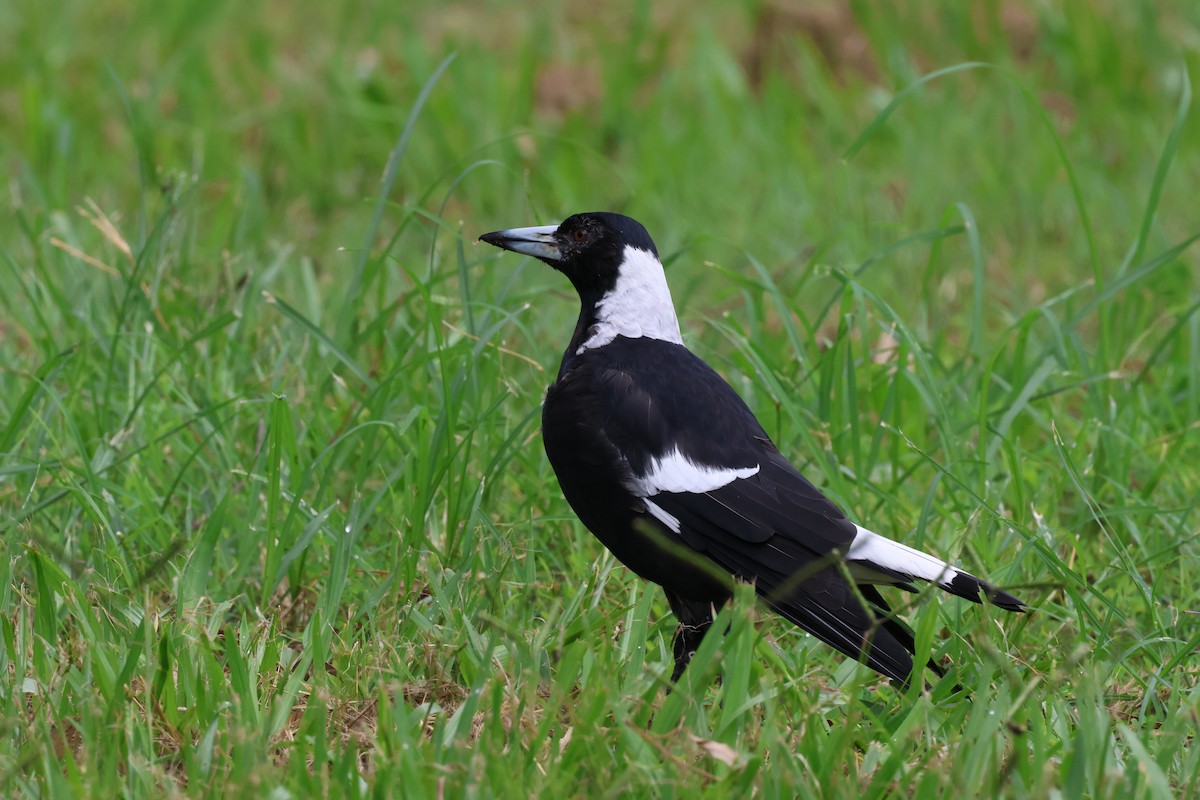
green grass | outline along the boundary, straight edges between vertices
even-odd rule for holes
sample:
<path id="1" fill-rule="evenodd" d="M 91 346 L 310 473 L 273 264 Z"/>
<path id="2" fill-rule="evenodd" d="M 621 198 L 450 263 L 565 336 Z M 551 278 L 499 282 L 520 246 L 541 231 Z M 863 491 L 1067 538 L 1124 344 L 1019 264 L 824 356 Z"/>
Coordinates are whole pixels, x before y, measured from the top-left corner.
<path id="1" fill-rule="evenodd" d="M 12 796 L 398 796 L 931 797 L 959 791 L 986 797 L 1153 798 L 1200 793 L 1200 540 L 1200 294 L 1195 187 L 1200 184 L 1200 144 L 1189 79 L 1200 75 L 1200 16 L 1194 3 L 851 2 L 855 23 L 835 14 L 638 2 L 629 12 L 480 3 L 18 3 L 0 6 L 0 145 L 6 172 L 0 246 L 0 788 Z M 932 594 L 892 598 L 972 700 L 896 690 L 738 596 L 676 691 L 666 694 L 673 621 L 659 593 L 615 563 L 569 513 L 540 448 L 538 407 L 578 310 L 564 280 L 539 264 L 474 244 L 479 233 L 603 208 L 639 217 L 659 242 L 691 346 L 734 382 L 784 451 L 852 515 L 1011 588 L 1035 608 L 1021 618 Z"/>

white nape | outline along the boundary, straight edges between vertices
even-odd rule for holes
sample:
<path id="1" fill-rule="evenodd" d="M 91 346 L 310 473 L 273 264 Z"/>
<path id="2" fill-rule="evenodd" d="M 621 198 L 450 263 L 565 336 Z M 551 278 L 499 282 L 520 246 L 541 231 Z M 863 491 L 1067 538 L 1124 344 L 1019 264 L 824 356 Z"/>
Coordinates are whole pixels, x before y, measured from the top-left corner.
<path id="1" fill-rule="evenodd" d="M 683 345 L 681 333 L 662 264 L 652 252 L 626 245 L 615 285 L 596 305 L 596 322 L 589 328 L 589 336 L 577 349 L 576 354 L 608 344 L 618 336 L 629 338 L 650 338 Z"/>
<path id="2" fill-rule="evenodd" d="M 904 575 L 936 583 L 947 588 L 959 571 L 944 561 L 935 557 L 856 525 L 857 533 L 845 557 L 851 568 L 855 567 L 854 562 L 862 562 L 868 569 L 861 575 L 855 574 L 856 579 L 870 578 L 868 566 L 873 565 Z M 892 582 L 887 577 L 880 582 Z"/>
<path id="3" fill-rule="evenodd" d="M 727 468 L 702 465 L 689 460 L 677 450 L 673 449 L 660 458 L 653 458 L 650 467 L 644 477 L 633 476 L 630 482 L 630 489 L 641 498 L 650 497 L 663 492 L 700 494 L 718 489 L 738 479 L 749 478 L 759 472 L 759 465 L 742 468 Z"/>

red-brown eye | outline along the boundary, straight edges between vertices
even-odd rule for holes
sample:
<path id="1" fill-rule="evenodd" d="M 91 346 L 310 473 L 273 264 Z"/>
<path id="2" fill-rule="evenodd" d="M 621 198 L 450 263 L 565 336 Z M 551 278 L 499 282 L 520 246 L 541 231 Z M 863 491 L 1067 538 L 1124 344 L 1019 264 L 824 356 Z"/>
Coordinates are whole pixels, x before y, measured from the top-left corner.
<path id="1" fill-rule="evenodd" d="M 577 243 L 581 243 L 587 240 L 588 236 L 588 233 L 586 229 L 580 228 L 575 230 L 573 234 L 573 238 Z"/>

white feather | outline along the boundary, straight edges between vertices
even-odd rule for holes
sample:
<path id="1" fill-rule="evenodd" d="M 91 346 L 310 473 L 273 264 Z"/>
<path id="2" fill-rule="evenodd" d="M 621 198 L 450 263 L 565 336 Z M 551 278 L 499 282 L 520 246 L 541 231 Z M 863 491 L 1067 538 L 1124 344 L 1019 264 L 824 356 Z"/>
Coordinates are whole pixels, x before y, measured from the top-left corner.
<path id="1" fill-rule="evenodd" d="M 853 562 L 865 562 L 907 576 L 936 583 L 944 587 L 948 586 L 959 571 L 942 560 L 856 525 L 857 533 L 846 555 L 846 560 L 856 578 L 875 581 L 892 582 L 889 578 L 872 572 L 868 567 L 858 566 Z"/>
<path id="2" fill-rule="evenodd" d="M 615 286 L 603 296 L 596 306 L 596 322 L 589 328 L 589 337 L 578 347 L 577 354 L 608 344 L 618 336 L 629 338 L 651 338 L 679 344 L 683 343 L 677 318 L 661 262 L 652 252 L 626 245 Z"/>
<path id="3" fill-rule="evenodd" d="M 665 525 L 675 533 L 680 533 L 681 527 L 679 519 L 672 515 L 650 500 L 643 500 L 644 503 L 649 513 Z"/>
<path id="4" fill-rule="evenodd" d="M 738 479 L 748 478 L 758 473 L 761 467 L 730 468 L 716 467 L 698 464 L 688 459 L 676 450 L 671 450 L 662 457 L 652 459 L 651 466 L 644 476 L 632 478 L 630 488 L 640 497 L 651 497 L 661 492 L 680 493 L 704 493 L 718 489 Z"/>

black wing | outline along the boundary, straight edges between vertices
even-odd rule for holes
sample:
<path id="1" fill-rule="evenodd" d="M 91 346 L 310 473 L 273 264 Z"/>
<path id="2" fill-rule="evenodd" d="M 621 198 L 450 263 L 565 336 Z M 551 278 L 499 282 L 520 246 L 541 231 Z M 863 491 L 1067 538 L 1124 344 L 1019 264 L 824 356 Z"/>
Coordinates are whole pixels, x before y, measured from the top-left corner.
<path id="1" fill-rule="evenodd" d="M 594 381 L 610 411 L 602 424 L 606 437 L 626 459 L 633 475 L 630 484 L 648 502 L 676 521 L 681 539 L 742 581 L 750 582 L 770 607 L 831 646 L 904 684 L 911 674 L 911 639 L 898 638 L 884 615 L 864 604 L 838 564 L 858 531 L 841 511 L 782 457 L 743 401 L 719 375 L 682 346 L 649 340 L 617 341 L 595 366 Z M 713 476 L 713 487 L 703 491 L 664 491 L 654 487 L 656 461 L 677 452 L 676 463 L 695 466 L 697 474 Z M 726 479 L 733 471 L 757 468 L 749 477 Z"/>
<path id="2" fill-rule="evenodd" d="M 757 474 L 704 493 L 661 493 L 647 499 L 680 521 L 680 534 L 691 547 L 705 554 L 740 580 L 750 582 L 769 607 L 846 655 L 861 660 L 879 672 L 905 685 L 912 670 L 911 637 L 898 637 L 885 607 L 868 608 L 846 577 L 839 561 L 855 534 L 855 528 L 827 498 L 810 496 L 811 485 L 776 453 L 770 453 Z"/>

